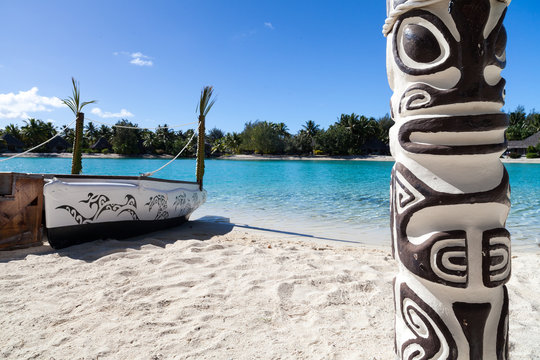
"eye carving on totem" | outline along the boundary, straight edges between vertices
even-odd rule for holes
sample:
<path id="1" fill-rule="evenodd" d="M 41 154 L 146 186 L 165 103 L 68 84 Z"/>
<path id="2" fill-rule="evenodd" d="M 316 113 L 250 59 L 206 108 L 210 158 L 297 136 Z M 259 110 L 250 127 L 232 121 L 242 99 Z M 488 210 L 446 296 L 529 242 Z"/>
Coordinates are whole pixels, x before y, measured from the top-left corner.
<path id="1" fill-rule="evenodd" d="M 397 104 L 397 114 L 406 114 L 411 111 L 453 104 L 457 102 L 488 102 L 504 105 L 504 92 L 505 80 L 499 75 L 506 64 L 506 31 L 502 23 L 506 12 L 505 3 L 501 2 L 501 11 L 490 11 L 490 0 L 462 1 L 454 1 L 449 15 L 444 1 L 426 1 L 395 1 L 396 13 L 389 23 L 386 30 L 392 25 L 391 32 L 393 37 L 391 49 L 395 65 L 406 77 L 409 83 L 408 87 L 394 90 L 402 96 Z M 418 9 L 415 3 L 435 4 L 431 10 Z M 441 82 L 442 78 L 456 78 L 453 82 Z M 446 13 L 443 17 L 442 8 Z M 446 75 L 440 75 L 446 70 Z M 406 12 L 407 7 L 412 8 Z"/>
<path id="2" fill-rule="evenodd" d="M 436 16 L 424 11 L 414 11 L 409 13 L 407 17 L 397 22 L 393 45 L 396 64 L 404 72 L 411 75 L 421 75 L 435 73 L 451 66 L 450 61 L 450 54 L 457 51 L 457 44 L 444 24 Z"/>

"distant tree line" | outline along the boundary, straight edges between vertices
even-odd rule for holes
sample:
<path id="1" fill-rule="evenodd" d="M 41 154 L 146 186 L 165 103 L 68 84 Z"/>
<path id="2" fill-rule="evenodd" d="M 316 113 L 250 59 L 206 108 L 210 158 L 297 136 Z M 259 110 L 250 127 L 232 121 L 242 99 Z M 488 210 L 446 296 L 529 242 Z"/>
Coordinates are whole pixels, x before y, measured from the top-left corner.
<path id="1" fill-rule="evenodd" d="M 379 119 L 369 118 L 352 113 L 353 114 L 342 114 L 335 123 L 331 125 L 325 130 L 313 121 L 309 119 L 296 134 L 289 133 L 287 126 L 283 123 L 276 123 L 264 121 L 247 122 L 242 133 L 230 133 L 224 134 L 218 129 L 212 129 L 209 138 L 212 152 L 222 154 L 278 154 L 301 155 L 321 154 L 332 155 L 358 155 L 372 153 L 388 154 L 388 130 L 394 124 L 388 115 Z"/>
<path id="2" fill-rule="evenodd" d="M 290 133 L 286 124 L 263 121 L 251 121 L 246 123 L 242 132 L 233 132 L 225 133 L 217 128 L 210 129 L 206 135 L 206 151 L 208 155 L 243 154 L 329 155 L 334 156 L 376 154 L 388 154 L 388 131 L 394 122 L 389 115 L 376 119 L 353 113 L 340 115 L 336 122 L 324 130 L 312 120 L 306 121 L 300 130 L 295 134 Z M 194 130 L 176 131 L 163 124 L 153 131 L 141 129 L 129 129 L 123 127 L 138 127 L 135 123 L 122 119 L 112 127 L 102 125 L 98 127 L 92 122 L 87 122 L 84 128 L 83 152 L 91 152 L 114 153 L 128 155 L 152 154 L 159 155 L 167 154 L 174 155 L 184 148 L 194 133 Z M 50 122 L 29 118 L 21 127 L 11 124 L 0 130 L 0 152 L 7 147 L 1 138 L 1 134 L 9 134 L 24 144 L 24 149 L 29 149 L 45 141 L 59 132 L 68 144 L 73 144 L 74 130 L 65 126 L 57 128 Z M 527 114 L 521 105 L 514 111 L 509 113 L 510 124 L 507 133 L 508 140 L 521 140 L 540 131 L 540 114 L 533 110 Z M 193 141 L 184 151 L 183 156 L 189 157 L 195 155 L 197 142 Z M 35 152 L 44 152 L 48 149 L 38 148 Z"/>

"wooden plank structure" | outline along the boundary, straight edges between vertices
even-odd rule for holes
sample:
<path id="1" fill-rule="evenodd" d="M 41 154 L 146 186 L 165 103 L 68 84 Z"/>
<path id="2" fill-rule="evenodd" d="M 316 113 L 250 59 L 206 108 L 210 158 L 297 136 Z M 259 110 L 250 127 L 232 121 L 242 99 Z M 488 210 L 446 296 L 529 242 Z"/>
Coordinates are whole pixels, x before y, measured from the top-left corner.
<path id="1" fill-rule="evenodd" d="M 9 250 L 42 245 L 42 224 L 43 202 L 43 187 L 44 181 L 42 175 L 34 174 L 26 174 L 9 172 L 7 173 L 0 173 L 0 250 Z"/>

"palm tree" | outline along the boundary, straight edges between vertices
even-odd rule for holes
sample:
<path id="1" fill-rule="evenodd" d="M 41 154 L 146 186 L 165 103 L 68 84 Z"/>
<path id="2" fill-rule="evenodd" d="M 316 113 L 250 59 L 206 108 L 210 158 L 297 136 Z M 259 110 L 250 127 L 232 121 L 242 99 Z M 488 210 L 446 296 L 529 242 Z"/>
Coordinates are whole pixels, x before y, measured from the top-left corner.
<path id="1" fill-rule="evenodd" d="M 83 107 L 89 104 L 98 102 L 95 100 L 80 103 L 80 94 L 79 83 L 72 77 L 73 90 L 72 94 L 73 96 L 66 99 L 62 99 L 63 103 L 69 107 L 72 111 L 76 117 L 75 140 L 73 150 L 72 170 L 72 174 L 80 174 L 82 170 L 81 142 L 83 137 L 84 115 L 81 111 Z"/>
<path id="2" fill-rule="evenodd" d="M 241 135 L 235 132 L 231 133 L 227 133 L 227 134 L 224 139 L 226 148 L 228 148 L 231 152 L 236 154 L 239 153 L 242 140 Z"/>
<path id="3" fill-rule="evenodd" d="M 310 137 L 314 137 L 319 131 L 320 130 L 319 125 L 317 125 L 314 121 L 310 120 L 309 120 L 307 121 L 306 121 L 305 125 L 302 126 L 303 128 Z"/>
<path id="4" fill-rule="evenodd" d="M 154 138 L 154 145 L 157 151 L 159 149 L 165 153 L 169 154 L 173 153 L 174 130 L 169 128 L 167 124 L 162 125 L 164 126 L 159 125 L 155 131 Z"/>
<path id="5" fill-rule="evenodd" d="M 299 136 L 306 136 L 307 134 L 307 141 L 309 141 L 309 152 L 312 153 L 315 147 L 315 137 L 320 131 L 320 127 L 314 121 L 310 120 L 308 120 L 302 127 L 304 128 L 299 132 Z"/>
<path id="6" fill-rule="evenodd" d="M 66 141 L 73 145 L 75 138 L 75 131 L 71 128 L 66 125 L 62 125 L 60 132 L 64 134 L 63 136 Z"/>
<path id="7" fill-rule="evenodd" d="M 200 188 L 202 190 L 203 185 L 204 167 L 205 143 L 204 137 L 205 133 L 205 120 L 206 116 L 214 104 L 216 98 L 212 99 L 213 91 L 213 86 L 205 86 L 201 92 L 200 100 L 197 106 L 197 110 L 199 111 L 198 146 L 197 157 L 196 174 L 196 178 Z"/>
<path id="8" fill-rule="evenodd" d="M 89 122 L 85 127 L 85 136 L 88 140 L 89 144 L 90 145 L 94 144 L 98 139 L 98 130 L 94 124 L 95 123 Z"/>
<path id="9" fill-rule="evenodd" d="M 10 124 L 6 126 L 4 130 L 4 133 L 8 133 L 10 134 L 17 139 L 22 141 L 21 131 L 17 125 L 14 124 Z"/>
<path id="10" fill-rule="evenodd" d="M 112 129 L 106 125 L 101 125 L 101 126 L 98 131 L 98 135 L 99 137 L 103 137 L 108 141 L 110 141 L 110 139 L 112 136 Z"/>
<path id="11" fill-rule="evenodd" d="M 33 147 L 44 142 L 57 134 L 56 130 L 51 122 L 46 123 L 40 119 L 30 118 L 25 120 L 25 125 L 21 129 L 21 135 L 24 143 L 30 147 Z"/>
<path id="12" fill-rule="evenodd" d="M 287 137 L 291 135 L 288 132 L 288 128 L 286 124 L 282 122 L 280 123 L 272 123 L 272 127 L 277 131 L 280 136 Z"/>

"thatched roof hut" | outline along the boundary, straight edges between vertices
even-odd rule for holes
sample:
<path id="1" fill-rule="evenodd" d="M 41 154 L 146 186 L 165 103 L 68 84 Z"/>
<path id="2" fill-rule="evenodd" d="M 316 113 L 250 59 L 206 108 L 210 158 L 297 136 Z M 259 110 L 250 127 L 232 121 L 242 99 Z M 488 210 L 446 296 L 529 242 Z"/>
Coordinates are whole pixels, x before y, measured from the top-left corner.
<path id="1" fill-rule="evenodd" d="M 525 154 L 527 150 L 528 147 L 531 146 L 536 147 L 540 142 L 540 131 L 522 140 L 513 141 L 508 141 L 508 152 L 512 152 L 520 154 Z"/>
<path id="2" fill-rule="evenodd" d="M 0 149 L 2 149 L 2 144 L 5 143 L 5 149 L 10 152 L 19 152 L 23 151 L 25 144 L 21 141 L 9 133 L 4 133 L 6 134 L 0 135 Z"/>
<path id="3" fill-rule="evenodd" d="M 389 146 L 382 141 L 378 139 L 374 138 L 371 138 L 365 142 L 362 146 L 361 149 L 363 153 L 368 154 L 386 155 L 389 154 Z"/>
<path id="4" fill-rule="evenodd" d="M 66 152 L 68 148 L 71 148 L 72 146 L 69 142 L 62 137 L 58 136 L 54 138 L 48 143 L 45 146 L 47 152 L 55 152 L 57 153 Z"/>
<path id="5" fill-rule="evenodd" d="M 92 145 L 91 148 L 91 149 L 100 151 L 104 149 L 112 149 L 112 147 L 108 140 L 106 138 L 102 137 L 100 137 L 97 142 Z"/>

